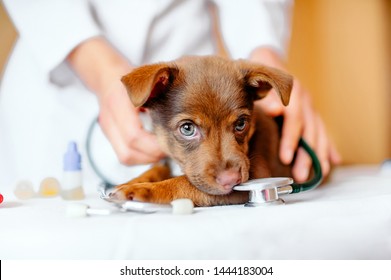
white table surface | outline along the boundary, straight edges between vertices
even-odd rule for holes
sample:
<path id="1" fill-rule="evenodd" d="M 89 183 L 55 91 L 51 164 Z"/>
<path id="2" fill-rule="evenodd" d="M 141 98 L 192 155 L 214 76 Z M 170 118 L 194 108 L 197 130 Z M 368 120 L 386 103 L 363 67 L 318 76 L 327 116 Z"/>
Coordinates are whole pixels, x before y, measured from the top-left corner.
<path id="1" fill-rule="evenodd" d="M 146 214 L 128 213 L 120 213 L 107 216 L 97 216 L 82 218 L 70 218 L 65 216 L 65 209 L 70 202 L 58 198 L 36 198 L 28 200 L 18 200 L 11 192 L 3 192 L 5 200 L 0 206 L 0 259 L 391 259 L 391 174 L 387 171 L 381 171 L 378 166 L 354 166 L 336 169 L 329 182 L 314 190 L 302 193 L 285 196 L 286 204 L 248 208 L 241 205 L 195 209 L 195 214 L 182 216 L 169 213 Z M 83 202 L 94 208 L 109 208 L 113 206 L 99 198 L 98 193 L 91 191 Z"/>

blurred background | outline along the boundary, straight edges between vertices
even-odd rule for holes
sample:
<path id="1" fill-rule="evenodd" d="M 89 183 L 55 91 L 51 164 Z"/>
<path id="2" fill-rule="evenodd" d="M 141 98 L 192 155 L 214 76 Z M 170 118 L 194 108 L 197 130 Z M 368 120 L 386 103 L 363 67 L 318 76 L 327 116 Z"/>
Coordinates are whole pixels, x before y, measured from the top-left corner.
<path id="1" fill-rule="evenodd" d="M 391 156 L 391 0 L 296 0 L 293 17 L 293 31 L 289 56 L 289 70 L 297 76 L 312 94 L 315 107 L 319 110 L 326 123 L 328 130 L 342 154 L 345 164 L 366 163 L 378 163 Z"/>
<path id="2" fill-rule="evenodd" d="M 288 68 L 303 84 L 311 93 L 315 107 L 321 114 L 331 136 L 342 155 L 344 164 L 356 164 L 379 163 L 387 158 L 391 158 L 391 0 L 296 0 L 293 13 L 293 29 L 288 60 Z M 6 61 L 17 35 L 0 1 L 0 78 L 3 72 Z"/>

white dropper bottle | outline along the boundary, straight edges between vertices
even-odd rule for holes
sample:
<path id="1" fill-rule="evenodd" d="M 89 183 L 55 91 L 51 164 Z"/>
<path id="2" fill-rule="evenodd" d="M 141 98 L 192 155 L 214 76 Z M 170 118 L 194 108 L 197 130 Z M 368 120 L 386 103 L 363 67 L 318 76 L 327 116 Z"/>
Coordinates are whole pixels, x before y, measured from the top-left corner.
<path id="1" fill-rule="evenodd" d="M 62 187 L 61 195 L 63 199 L 68 200 L 80 200 L 85 198 L 85 196 L 82 185 L 81 159 L 81 156 L 78 151 L 76 142 L 69 142 L 68 146 L 67 151 L 64 155 L 63 162 L 63 179 L 61 183 L 61 189 Z"/>

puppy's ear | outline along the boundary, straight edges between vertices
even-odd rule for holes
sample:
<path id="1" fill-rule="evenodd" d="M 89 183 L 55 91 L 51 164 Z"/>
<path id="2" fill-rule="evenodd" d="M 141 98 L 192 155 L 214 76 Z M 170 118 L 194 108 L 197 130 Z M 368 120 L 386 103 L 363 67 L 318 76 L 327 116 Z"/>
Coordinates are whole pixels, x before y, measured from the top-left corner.
<path id="1" fill-rule="evenodd" d="M 278 69 L 258 64 L 251 63 L 244 60 L 238 60 L 237 62 L 239 65 L 240 69 L 244 76 L 243 77 L 246 86 L 249 91 L 255 92 L 255 99 L 260 99 L 265 97 L 268 93 L 271 88 L 274 88 L 279 95 L 283 104 L 283 105 L 287 106 L 289 104 L 290 96 L 293 84 L 293 77 L 290 75 Z"/>
<path id="2" fill-rule="evenodd" d="M 166 92 L 169 88 L 173 81 L 179 70 L 175 66 L 161 63 L 159 64 L 154 64 L 142 66 L 135 69 L 131 72 L 121 78 L 121 80 L 125 87 L 132 102 L 135 107 L 143 106 L 147 101 L 155 98 Z"/>

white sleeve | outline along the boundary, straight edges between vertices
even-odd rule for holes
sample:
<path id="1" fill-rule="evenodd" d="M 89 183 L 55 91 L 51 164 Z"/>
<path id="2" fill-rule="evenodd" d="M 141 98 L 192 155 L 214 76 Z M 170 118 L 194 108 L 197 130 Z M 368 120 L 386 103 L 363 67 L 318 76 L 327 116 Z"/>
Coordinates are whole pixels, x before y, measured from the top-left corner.
<path id="1" fill-rule="evenodd" d="M 292 0 L 244 0 L 240 1 L 236 0 L 214 0 L 218 8 L 221 25 L 221 31 L 227 47 L 233 59 L 242 58 L 248 58 L 251 52 L 257 47 L 263 46 L 272 48 L 285 58 L 286 51 L 290 36 L 291 13 L 293 2 Z"/>
<path id="2" fill-rule="evenodd" d="M 64 61 L 69 52 L 81 42 L 89 38 L 100 35 L 101 32 L 93 17 L 88 1 L 78 0 L 3 0 L 5 6 L 18 32 L 21 39 L 29 46 L 31 52 L 35 57 L 38 64 L 49 74 Z"/>

